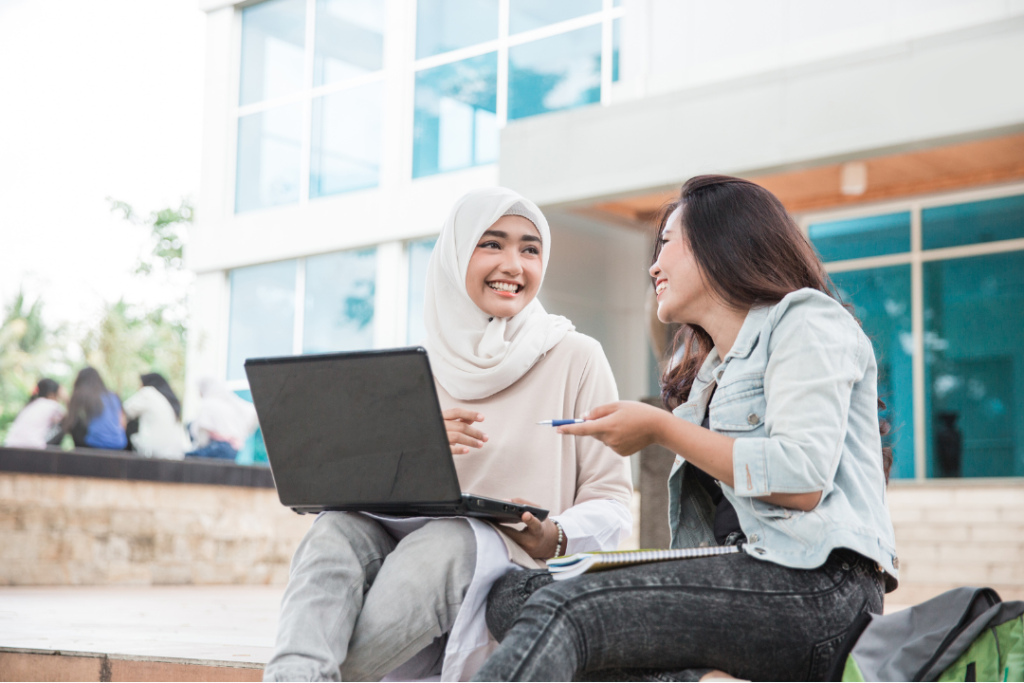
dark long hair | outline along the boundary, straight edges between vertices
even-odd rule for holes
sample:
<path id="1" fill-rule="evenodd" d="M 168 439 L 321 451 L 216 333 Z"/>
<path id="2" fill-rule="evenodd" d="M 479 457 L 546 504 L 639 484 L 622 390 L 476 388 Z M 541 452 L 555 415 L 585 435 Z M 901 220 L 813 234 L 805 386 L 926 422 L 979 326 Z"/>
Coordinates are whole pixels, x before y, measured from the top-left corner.
<path id="1" fill-rule="evenodd" d="M 740 309 L 777 303 L 789 293 L 804 288 L 816 289 L 843 303 L 816 252 L 777 198 L 768 190 L 750 181 L 728 176 L 704 175 L 691 178 L 682 187 L 679 199 L 665 208 L 660 219 L 659 236 L 672 212 L 681 206 L 683 238 L 687 240 L 701 276 L 713 295 L 728 305 Z M 698 371 L 714 346 L 711 336 L 701 326 L 684 324 L 675 338 L 673 354 L 683 349 L 679 362 L 668 367 L 662 379 L 662 401 L 671 410 L 687 400 Z M 892 448 L 883 446 L 883 469 L 887 483 L 892 464 Z M 890 424 L 880 417 L 879 426 L 882 437 L 890 432 Z M 652 264 L 660 255 L 661 241 L 656 241 Z M 879 399 L 879 410 L 885 410 L 885 404 Z"/>
<path id="2" fill-rule="evenodd" d="M 104 409 L 103 398 L 109 392 L 98 371 L 91 366 L 87 366 L 78 373 L 69 402 L 67 414 L 64 419 L 64 427 L 67 432 L 78 422 L 83 422 L 87 424 L 102 413 Z"/>
<path id="3" fill-rule="evenodd" d="M 59 392 L 60 388 L 59 384 L 55 380 L 48 378 L 43 378 L 39 380 L 36 388 L 28 402 L 28 404 L 39 398 L 50 398 L 55 396 Z"/>
<path id="4" fill-rule="evenodd" d="M 156 389 L 167 399 L 174 411 L 177 419 L 181 421 L 181 406 L 179 400 L 167 381 L 160 373 L 148 373 L 141 375 L 141 380 L 142 386 L 148 386 Z"/>

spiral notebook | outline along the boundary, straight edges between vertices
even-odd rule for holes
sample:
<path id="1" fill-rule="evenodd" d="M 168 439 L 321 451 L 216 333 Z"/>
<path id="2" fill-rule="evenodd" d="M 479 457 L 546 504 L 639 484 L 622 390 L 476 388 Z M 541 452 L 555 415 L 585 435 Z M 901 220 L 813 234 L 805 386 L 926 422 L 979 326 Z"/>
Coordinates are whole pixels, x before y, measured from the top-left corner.
<path id="1" fill-rule="evenodd" d="M 648 563 L 723 555 L 740 552 L 740 546 L 712 546 L 706 547 L 680 549 L 636 550 L 601 552 L 586 552 L 555 558 L 546 562 L 554 580 L 563 580 L 587 573 L 607 570 Z"/>

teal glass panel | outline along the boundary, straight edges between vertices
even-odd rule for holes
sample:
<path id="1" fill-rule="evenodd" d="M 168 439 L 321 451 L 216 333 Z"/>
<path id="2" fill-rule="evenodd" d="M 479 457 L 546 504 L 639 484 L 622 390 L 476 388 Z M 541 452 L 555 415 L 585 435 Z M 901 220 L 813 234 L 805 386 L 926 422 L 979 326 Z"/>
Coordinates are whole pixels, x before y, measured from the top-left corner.
<path id="1" fill-rule="evenodd" d="M 498 35 L 498 0 L 417 0 L 417 32 L 416 55 L 417 59 L 497 39 Z"/>
<path id="2" fill-rule="evenodd" d="M 305 279 L 303 353 L 319 353 L 368 349 L 373 348 L 376 268 L 376 248 L 348 251 L 307 257 L 305 267 Z"/>
<path id="3" fill-rule="evenodd" d="M 582 106 L 600 101 L 601 63 L 601 25 L 596 25 L 513 47 L 509 51 L 508 119 L 513 120 L 530 116 Z"/>
<path id="4" fill-rule="evenodd" d="M 311 198 L 378 186 L 382 145 L 382 122 L 383 82 L 376 82 L 313 99 L 309 194 Z"/>
<path id="5" fill-rule="evenodd" d="M 933 249 L 1019 238 L 1024 237 L 1024 195 L 1008 197 L 956 205 L 923 209 L 922 214 L 922 249 Z"/>
<path id="6" fill-rule="evenodd" d="M 303 88 L 305 37 L 305 0 L 270 0 L 242 9 L 242 29 L 239 104 L 244 105 L 290 94 Z"/>
<path id="7" fill-rule="evenodd" d="M 246 380 L 243 364 L 246 358 L 287 355 L 293 352 L 294 307 L 296 275 L 296 260 L 290 260 L 230 270 L 230 299 L 227 376 L 229 380 Z"/>
<path id="8" fill-rule="evenodd" d="M 384 0 L 316 0 L 316 30 L 314 60 L 314 85 L 318 86 L 344 80 L 383 68 L 383 49 L 386 13 Z"/>
<path id="9" fill-rule="evenodd" d="M 436 242 L 436 237 L 412 242 L 407 244 L 409 283 L 407 313 L 407 343 L 413 345 L 422 344 L 426 338 L 426 332 L 423 320 L 424 306 L 424 296 L 427 267 L 432 251 Z"/>
<path id="10" fill-rule="evenodd" d="M 913 390 L 913 340 L 911 322 L 911 270 L 909 264 L 831 274 L 842 301 L 854 305 L 854 314 L 861 322 L 864 330 L 872 342 L 879 371 L 878 380 L 878 395 L 887 406 L 879 415 L 890 423 L 891 431 L 885 443 L 893 447 L 894 460 L 890 474 L 891 478 L 911 478 L 915 477 L 914 462 Z"/>
<path id="11" fill-rule="evenodd" d="M 923 263 L 925 343 L 926 419 L 928 475 L 932 477 L 979 477 L 1024 476 L 1024 446 L 1016 436 L 1024 432 L 1024 385 L 1024 252 L 1008 253 Z"/>
<path id="12" fill-rule="evenodd" d="M 498 133 L 496 117 L 497 52 L 484 55 L 421 71 L 416 74 L 414 129 L 413 174 L 414 178 L 495 162 L 498 157 Z"/>
<path id="13" fill-rule="evenodd" d="M 236 456 L 235 464 L 244 465 L 255 465 L 269 467 L 265 444 L 262 435 L 261 429 L 257 426 L 255 433 L 250 436 Z M 244 390 L 236 390 L 234 393 L 248 402 L 253 403 L 252 395 L 250 390 L 246 389 Z"/>
<path id="14" fill-rule="evenodd" d="M 615 19 L 612 23 L 612 81 L 617 83 L 620 79 L 620 57 L 621 35 L 621 19 Z"/>
<path id="15" fill-rule="evenodd" d="M 302 104 L 295 103 L 238 118 L 238 126 L 235 211 L 239 213 L 271 206 L 297 202 L 299 198 L 301 156 Z"/>
<path id="16" fill-rule="evenodd" d="M 906 252 L 910 251 L 910 236 L 911 216 L 909 212 L 891 214 L 812 224 L 808 228 L 808 236 L 824 261 L 835 261 Z"/>
<path id="17" fill-rule="evenodd" d="M 554 3 L 550 0 L 510 0 L 510 33 L 514 34 L 600 11 L 602 7 L 602 0 L 558 0 Z"/>

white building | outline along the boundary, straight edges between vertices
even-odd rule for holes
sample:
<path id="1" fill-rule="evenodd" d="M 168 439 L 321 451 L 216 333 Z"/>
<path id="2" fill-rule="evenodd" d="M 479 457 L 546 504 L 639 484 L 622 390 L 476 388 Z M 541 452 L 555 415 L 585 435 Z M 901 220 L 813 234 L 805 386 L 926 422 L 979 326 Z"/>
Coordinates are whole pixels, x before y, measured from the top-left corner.
<path id="1" fill-rule="evenodd" d="M 203 373 L 222 376 L 244 390 L 244 357 L 403 345 L 419 341 L 423 273 L 431 242 L 453 201 L 470 188 L 498 183 L 519 190 L 546 210 L 553 232 L 552 262 L 541 300 L 550 311 L 565 314 L 604 345 L 625 399 L 653 394 L 654 361 L 645 338 L 649 217 L 693 174 L 716 172 L 751 177 L 775 192 L 804 226 L 875 342 L 890 418 L 896 426 L 896 477 L 928 490 L 951 478 L 971 478 L 1024 502 L 1024 212 L 1024 4 L 1019 0 L 893 0 L 847 3 L 812 0 L 266 0 L 260 3 L 199 0 L 209 17 L 203 182 L 189 264 L 198 274 L 189 351 L 189 388 Z M 995 563 L 990 583 L 1024 586 L 1024 574 Z"/>

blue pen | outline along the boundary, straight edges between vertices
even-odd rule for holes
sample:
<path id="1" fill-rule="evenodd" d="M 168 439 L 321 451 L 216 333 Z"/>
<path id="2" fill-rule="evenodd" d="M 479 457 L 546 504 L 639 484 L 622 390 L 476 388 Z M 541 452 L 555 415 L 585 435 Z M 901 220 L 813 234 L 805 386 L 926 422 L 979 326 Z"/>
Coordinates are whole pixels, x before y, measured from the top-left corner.
<path id="1" fill-rule="evenodd" d="M 577 424 L 586 422 L 584 419 L 557 419 L 555 420 L 549 420 L 541 421 L 536 424 L 540 425 L 559 426 L 571 424 Z"/>

